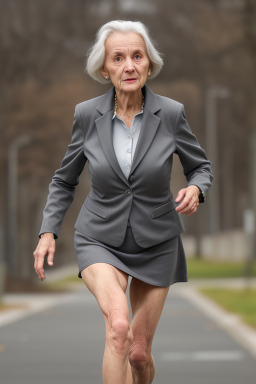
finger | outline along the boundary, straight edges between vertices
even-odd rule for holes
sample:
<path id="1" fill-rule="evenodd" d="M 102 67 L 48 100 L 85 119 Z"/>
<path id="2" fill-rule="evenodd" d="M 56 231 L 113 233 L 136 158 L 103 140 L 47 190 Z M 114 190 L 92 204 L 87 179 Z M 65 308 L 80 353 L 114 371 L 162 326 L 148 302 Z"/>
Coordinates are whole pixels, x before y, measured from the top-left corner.
<path id="1" fill-rule="evenodd" d="M 194 205 L 191 209 L 184 213 L 185 214 L 188 216 L 192 215 L 192 214 L 196 213 L 197 209 L 197 205 Z"/>
<path id="2" fill-rule="evenodd" d="M 37 272 L 39 279 L 41 279 L 45 277 L 44 272 L 44 256 L 43 254 L 39 254 L 37 265 Z"/>
<path id="3" fill-rule="evenodd" d="M 184 197 L 186 193 L 186 190 L 185 189 L 181 189 L 178 193 L 177 198 L 176 196 L 175 202 L 180 202 Z"/>
<path id="4" fill-rule="evenodd" d="M 181 211 L 180 210 L 179 214 L 184 215 L 188 215 L 191 211 L 191 209 L 188 209 L 187 207 L 185 208 Z"/>
<path id="5" fill-rule="evenodd" d="M 48 251 L 48 255 L 47 259 L 48 265 L 52 266 L 53 264 L 54 258 L 55 248 L 50 248 Z"/>
<path id="6" fill-rule="evenodd" d="M 38 246 L 34 253 L 34 267 L 35 271 L 37 271 L 38 265 L 38 255 L 39 257 L 38 250 Z"/>
<path id="7" fill-rule="evenodd" d="M 179 208 L 181 208 L 179 212 L 181 214 L 190 214 L 192 213 L 195 206 L 196 206 L 196 202 L 195 204 L 193 197 L 192 198 L 191 200 L 189 197 L 184 199 L 184 209 L 183 206 L 182 207 L 183 203 L 183 201 L 180 205 Z"/>
<path id="8" fill-rule="evenodd" d="M 183 200 L 176 209 L 176 211 L 181 213 L 182 211 L 187 209 L 188 207 L 190 208 L 189 206 L 191 199 L 189 196 L 190 195 L 185 195 L 184 199 Z"/>
<path id="9" fill-rule="evenodd" d="M 33 254 L 34 256 L 34 267 L 36 271 L 38 268 L 38 262 L 40 253 L 40 249 L 41 248 L 37 247 Z"/>

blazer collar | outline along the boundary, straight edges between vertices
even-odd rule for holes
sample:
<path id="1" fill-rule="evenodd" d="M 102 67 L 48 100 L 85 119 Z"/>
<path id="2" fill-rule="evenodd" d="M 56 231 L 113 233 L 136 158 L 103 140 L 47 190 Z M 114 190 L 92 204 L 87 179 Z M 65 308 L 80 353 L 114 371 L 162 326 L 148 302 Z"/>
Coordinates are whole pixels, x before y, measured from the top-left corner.
<path id="1" fill-rule="evenodd" d="M 146 85 L 142 88 L 142 90 L 144 97 L 144 108 L 146 108 L 154 114 L 158 112 L 161 108 L 159 105 L 157 98 L 157 97 L 151 89 Z"/>
<path id="2" fill-rule="evenodd" d="M 115 88 L 113 87 L 107 91 L 102 97 L 101 101 L 99 103 L 96 107 L 97 110 L 103 115 L 110 111 L 114 109 Z"/>
<path id="3" fill-rule="evenodd" d="M 95 121 L 102 149 L 107 159 L 115 172 L 123 181 L 123 182 L 129 186 L 129 182 L 122 171 L 115 154 L 113 143 L 112 119 L 114 107 L 114 100 L 115 90 L 113 86 L 104 96 L 96 108 L 102 114 Z M 134 155 L 130 174 L 132 174 L 143 158 L 148 150 L 158 129 L 160 122 L 160 118 L 154 114 L 161 109 L 159 106 L 156 95 L 145 85 L 142 90 L 144 97 L 144 106 L 142 124 L 140 133 Z"/>

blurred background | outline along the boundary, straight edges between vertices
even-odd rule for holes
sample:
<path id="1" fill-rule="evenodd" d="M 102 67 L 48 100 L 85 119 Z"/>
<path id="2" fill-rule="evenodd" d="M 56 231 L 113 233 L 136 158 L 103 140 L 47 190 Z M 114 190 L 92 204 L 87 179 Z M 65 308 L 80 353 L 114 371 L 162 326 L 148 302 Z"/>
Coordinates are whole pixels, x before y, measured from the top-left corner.
<path id="1" fill-rule="evenodd" d="M 212 162 L 214 181 L 206 200 L 195 215 L 182 217 L 186 230 L 183 237 L 187 258 L 189 283 L 177 284 L 171 287 L 155 345 L 157 368 L 156 383 L 183 383 L 189 380 L 193 384 L 250 384 L 255 377 L 256 335 L 256 269 L 255 254 L 256 167 L 256 0 L 0 0 L 0 267 L 0 381 L 7 384 L 22 383 L 55 383 L 86 382 L 93 383 L 100 382 L 101 356 L 104 346 L 104 323 L 96 303 L 77 276 L 78 271 L 73 244 L 74 224 L 80 208 L 90 187 L 87 163 L 80 179 L 74 201 L 64 219 L 59 237 L 53 267 L 45 265 L 46 279 L 42 283 L 35 274 L 33 252 L 36 247 L 49 185 L 55 170 L 59 167 L 71 138 L 75 104 L 107 92 L 108 88 L 93 81 L 85 73 L 86 52 L 93 42 L 98 28 L 106 22 L 115 19 L 140 20 L 146 24 L 164 59 L 164 67 L 158 78 L 147 83 L 154 92 L 174 99 L 184 104 L 188 123 Z M 175 158 L 171 188 L 174 194 L 187 185 L 179 159 Z"/>
<path id="2" fill-rule="evenodd" d="M 188 123 L 212 162 L 214 175 L 214 182 L 205 204 L 201 205 L 197 214 L 190 217 L 183 217 L 186 230 L 183 236 L 188 258 L 226 262 L 230 271 L 230 263 L 240 263 L 240 273 L 253 274 L 255 229 L 254 216 L 256 208 L 256 112 L 255 104 L 256 84 L 256 44 L 255 1 L 251 0 L 87 0 L 0 0 L 0 66 L 1 78 L 0 97 L 0 181 L 0 233 L 1 291 L 8 290 L 33 289 L 38 279 L 33 268 L 33 252 L 37 244 L 42 215 L 48 193 L 48 187 L 54 172 L 59 166 L 70 140 L 75 106 L 79 102 L 105 93 L 108 88 L 93 81 L 84 73 L 86 52 L 94 40 L 96 31 L 104 23 L 113 19 L 140 20 L 148 26 L 151 34 L 164 58 L 164 67 L 159 76 L 148 84 L 155 92 L 172 98 L 184 104 Z M 88 165 L 86 165 L 77 188 L 74 202 L 65 217 L 57 244 L 54 268 L 76 263 L 73 245 L 73 229 L 76 217 L 89 189 Z M 187 184 L 178 157 L 174 166 L 171 189 L 175 194 Z"/>

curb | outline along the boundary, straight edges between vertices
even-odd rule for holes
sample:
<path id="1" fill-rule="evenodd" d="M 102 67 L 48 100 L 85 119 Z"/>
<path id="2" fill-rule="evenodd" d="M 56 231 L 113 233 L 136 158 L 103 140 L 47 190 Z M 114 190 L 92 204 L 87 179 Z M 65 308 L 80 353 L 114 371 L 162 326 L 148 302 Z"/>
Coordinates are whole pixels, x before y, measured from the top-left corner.
<path id="1" fill-rule="evenodd" d="M 241 344 L 256 358 L 256 331 L 251 327 L 243 322 L 238 315 L 230 313 L 224 309 L 207 297 L 205 296 L 194 287 L 188 283 L 185 283 L 190 285 L 188 286 L 180 286 L 173 290 L 178 295 L 185 298 L 191 302 L 229 334 L 230 336 Z"/>

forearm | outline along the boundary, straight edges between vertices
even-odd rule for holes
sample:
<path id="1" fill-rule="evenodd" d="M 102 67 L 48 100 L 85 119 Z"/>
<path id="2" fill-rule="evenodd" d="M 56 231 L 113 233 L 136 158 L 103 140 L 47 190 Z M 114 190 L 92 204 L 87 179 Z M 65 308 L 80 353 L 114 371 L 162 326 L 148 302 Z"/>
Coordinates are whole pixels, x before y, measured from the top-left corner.
<path id="1" fill-rule="evenodd" d="M 74 198 L 75 188 L 78 184 L 80 175 L 87 160 L 84 154 L 83 146 L 84 144 L 84 134 L 77 107 L 76 106 L 71 142 L 68 146 L 66 153 L 61 163 L 60 168 L 56 170 L 49 187 L 49 193 L 46 205 L 43 212 L 43 219 L 39 235 L 45 232 L 50 232 L 54 234 L 55 240 L 59 235 L 60 228 L 64 217 Z"/>
<path id="2" fill-rule="evenodd" d="M 182 105 L 179 111 L 176 126 L 175 133 L 176 151 L 175 151 L 178 155 L 182 164 L 185 176 L 189 186 L 196 185 L 206 194 L 211 185 L 213 178 L 211 163 L 208 159 L 204 150 L 200 145 L 196 137 L 192 132 L 186 119 L 185 115 L 184 106 Z"/>
<path id="3" fill-rule="evenodd" d="M 39 233 L 39 237 L 43 233 L 53 233 L 56 240 L 58 238 L 63 219 L 73 200 L 74 196 L 75 187 L 71 188 L 63 188 L 63 184 L 60 188 L 60 184 L 53 180 L 48 188 L 50 192 L 48 196 L 46 205 L 43 212 L 43 218 L 41 228 Z"/>

